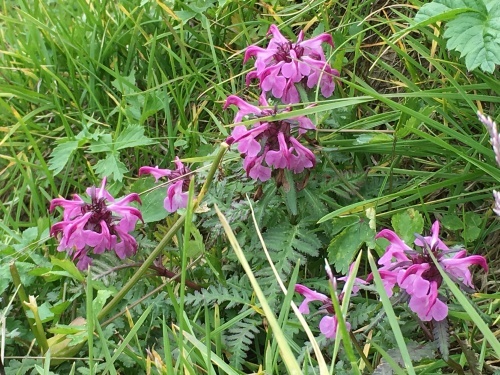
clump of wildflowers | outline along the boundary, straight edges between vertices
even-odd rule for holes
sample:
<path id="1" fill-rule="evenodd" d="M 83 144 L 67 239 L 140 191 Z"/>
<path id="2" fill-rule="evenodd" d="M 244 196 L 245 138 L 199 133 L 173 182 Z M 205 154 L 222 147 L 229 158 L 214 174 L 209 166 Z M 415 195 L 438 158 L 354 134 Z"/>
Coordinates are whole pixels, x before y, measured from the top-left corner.
<path id="1" fill-rule="evenodd" d="M 271 176 L 271 168 L 280 169 L 288 169 L 296 173 L 301 173 L 304 169 L 314 167 L 316 160 L 314 154 L 306 147 L 301 144 L 298 138 L 307 131 L 317 129 L 311 120 L 304 116 L 297 116 L 290 119 L 273 121 L 257 121 L 250 130 L 242 125 L 236 126 L 226 141 L 230 145 L 238 142 L 238 149 L 245 157 L 243 165 L 249 177 L 263 181 L 269 180 Z M 252 105 L 237 96 L 232 95 L 227 98 L 224 109 L 233 104 L 239 108 L 234 119 L 235 124 L 246 118 L 250 119 L 276 115 L 279 111 L 274 107 L 270 107 L 263 92 L 259 99 L 259 103 L 263 108 Z M 280 112 L 289 112 L 291 108 L 285 108 Z"/>
<path id="2" fill-rule="evenodd" d="M 491 144 L 495 155 L 495 160 L 500 168 L 500 138 L 497 125 L 490 117 L 485 115 L 478 112 L 477 114 L 479 119 L 486 127 L 490 135 Z M 493 191 L 493 195 L 495 200 L 495 206 L 493 210 L 500 217 L 500 192 L 497 191 Z"/>
<path id="3" fill-rule="evenodd" d="M 174 161 L 177 168 L 173 170 L 167 169 L 161 169 L 157 167 L 152 167 L 144 166 L 139 169 L 139 176 L 146 174 L 152 174 L 157 182 L 160 177 L 166 177 L 171 183 L 167 190 L 167 195 L 164 201 L 164 207 L 169 212 L 176 212 L 178 209 L 187 207 L 188 199 L 188 194 L 191 170 L 187 167 L 176 157 Z"/>
<path id="4" fill-rule="evenodd" d="M 485 258 L 478 255 L 466 256 L 466 249 L 449 249 L 439 238 L 439 222 L 435 221 L 432 227 L 431 236 L 424 237 L 416 235 L 415 244 L 419 249 L 412 249 L 391 230 L 385 229 L 378 233 L 376 238 L 386 238 L 390 243 L 386 249 L 385 253 L 377 262 L 382 266 L 379 271 L 386 291 L 389 296 L 393 295 L 393 288 L 397 285 L 410 296 L 409 306 L 423 322 L 432 320 L 439 321 L 444 320 L 448 314 L 448 307 L 439 294 L 439 289 L 442 284 L 442 276 L 430 256 L 431 252 L 448 276 L 465 290 L 473 288 L 471 273 L 469 267 L 474 264 L 480 265 L 484 270 L 488 270 Z"/>
<path id="5" fill-rule="evenodd" d="M 261 89 L 265 92 L 271 92 L 274 97 L 280 98 L 284 104 L 299 103 L 300 98 L 295 83 L 302 83 L 308 88 L 319 86 L 324 97 L 330 97 L 336 87 L 332 76 L 338 76 L 339 72 L 331 67 L 327 62 L 321 44 L 326 43 L 333 47 L 333 41 L 331 35 L 324 33 L 305 41 L 303 31 L 300 32 L 295 43 L 291 42 L 282 35 L 276 25 L 271 25 L 268 32 L 272 37 L 266 49 L 253 45 L 248 47 L 245 52 L 244 63 L 251 57 L 255 57 L 255 69 L 246 76 L 247 84 L 253 79 L 259 79 Z"/>
<path id="6" fill-rule="evenodd" d="M 338 325 L 339 321 L 335 313 L 332 301 L 328 296 L 310 289 L 304 285 L 296 284 L 295 291 L 305 297 L 299 307 L 299 311 L 303 314 L 310 314 L 309 303 L 312 302 L 318 301 L 322 304 L 318 312 L 325 314 L 325 316 L 321 319 L 319 324 L 320 332 L 328 338 L 335 338 L 337 333 Z M 356 295 L 358 293 L 360 285 L 364 285 L 368 282 L 359 278 L 355 278 L 354 285 L 352 291 L 352 295 Z M 338 295 L 339 302 L 341 302 L 345 294 L 347 283 L 349 276 L 352 271 L 353 266 L 352 264 L 348 275 L 338 279 L 346 282 L 339 297 Z M 337 281 L 333 276 L 328 265 L 327 268 L 327 273 L 335 291 L 336 288 Z M 345 322 L 347 330 L 351 329 L 350 322 Z"/>
<path id="7" fill-rule="evenodd" d="M 107 250 L 114 250 L 117 256 L 121 259 L 135 254 L 138 245 L 134 237 L 129 234 L 135 227 L 137 221 L 142 219 L 141 212 L 136 208 L 128 205 L 132 202 L 142 203 L 137 193 L 130 194 L 121 199 L 116 201 L 105 188 L 107 178 L 104 178 L 100 188 L 93 187 L 87 188 L 86 192 L 90 199 L 85 200 L 75 193 L 72 200 L 67 200 L 63 198 L 56 198 L 51 201 L 50 208 L 51 213 L 57 205 L 63 208 L 63 221 L 53 224 L 50 231 L 51 236 L 58 237 L 59 241 L 58 251 L 66 251 L 77 263 L 77 267 L 81 270 L 85 270 L 93 262 L 88 253 L 100 254 Z"/>

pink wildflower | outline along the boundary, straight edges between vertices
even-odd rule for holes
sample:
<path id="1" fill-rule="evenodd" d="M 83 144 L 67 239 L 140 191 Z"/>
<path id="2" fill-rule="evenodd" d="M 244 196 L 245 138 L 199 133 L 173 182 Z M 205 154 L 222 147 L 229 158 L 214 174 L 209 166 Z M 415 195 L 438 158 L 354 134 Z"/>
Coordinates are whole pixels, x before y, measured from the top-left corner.
<path id="1" fill-rule="evenodd" d="M 244 168 L 251 178 L 265 181 L 271 178 L 271 168 L 291 170 L 295 173 L 301 173 L 304 169 L 314 167 L 316 160 L 314 154 L 299 142 L 298 137 L 307 131 L 316 129 L 311 120 L 304 116 L 298 116 L 290 119 L 264 122 L 256 122 L 253 128 L 249 129 L 242 125 L 234 127 L 231 136 L 225 141 L 229 144 L 237 143 L 239 152 L 245 155 Z M 227 98 L 224 108 L 235 104 L 239 109 L 234 118 L 235 123 L 242 121 L 245 117 L 256 118 L 275 115 L 278 111 L 274 108 L 270 108 L 265 96 L 261 95 L 259 102 L 264 108 L 253 106 L 237 96 L 232 95 Z M 289 112 L 291 108 L 286 108 L 282 112 Z"/>
<path id="2" fill-rule="evenodd" d="M 253 79 L 259 79 L 261 89 L 265 92 L 271 92 L 274 97 L 280 98 L 284 104 L 298 103 L 300 99 L 295 84 L 300 82 L 309 88 L 319 86 L 324 97 L 331 96 L 335 88 L 333 77 L 339 75 L 338 71 L 330 67 L 326 60 L 322 46 L 323 42 L 329 44 L 333 47 L 333 41 L 331 35 L 324 33 L 304 42 L 304 31 L 300 32 L 295 43 L 288 40 L 281 34 L 276 25 L 271 25 L 267 35 L 273 35 L 266 49 L 253 45 L 248 47 L 245 52 L 244 63 L 251 57 L 255 57 L 255 71 L 250 72 L 247 76 L 247 84 Z"/>
<path id="3" fill-rule="evenodd" d="M 58 251 L 66 251 L 74 260 L 78 260 L 77 267 L 81 270 L 85 270 L 93 262 L 88 253 L 100 254 L 107 250 L 113 250 L 120 259 L 133 255 L 137 249 L 137 241 L 128 233 L 135 228 L 137 220 L 142 220 L 142 216 L 139 210 L 128 205 L 134 201 L 141 203 L 139 196 L 133 193 L 117 201 L 105 190 L 106 178 L 104 178 L 100 188 L 92 187 L 87 189 L 86 193 L 91 198 L 89 203 L 76 194 L 71 201 L 63 198 L 56 198 L 51 201 L 50 213 L 58 206 L 63 207 L 63 221 L 54 224 L 51 228 L 50 235 L 59 238 Z"/>
<path id="4" fill-rule="evenodd" d="M 495 155 L 495 160 L 500 168 L 500 137 L 498 132 L 498 128 L 497 124 L 493 121 L 491 117 L 482 114 L 478 111 L 477 115 L 479 119 L 486 127 L 490 135 L 490 139 L 493 150 Z M 500 217 L 500 192 L 493 191 L 493 195 L 495 200 L 495 206 L 492 210 Z"/>
<path id="5" fill-rule="evenodd" d="M 386 247 L 386 252 L 378 262 L 382 265 L 380 272 L 387 293 L 390 297 L 396 284 L 410 296 L 409 306 L 419 317 L 423 321 L 428 321 L 433 319 L 437 321 L 445 319 L 448 313 L 448 307 L 439 297 L 439 288 L 442 283 L 442 276 L 429 255 L 433 254 L 444 271 L 463 288 L 472 287 L 472 278 L 469 268 L 472 264 L 477 264 L 487 271 L 488 267 L 484 257 L 478 255 L 466 256 L 466 250 L 449 249 L 439 238 L 439 222 L 435 221 L 432 227 L 431 236 L 422 237 L 417 235 L 415 245 L 419 247 L 418 251 L 410 248 L 392 231 L 385 229 L 378 233 L 376 238 L 386 238 L 391 243 Z"/>
<path id="6" fill-rule="evenodd" d="M 310 289 L 304 285 L 296 284 L 295 287 L 295 291 L 305 297 L 299 307 L 299 311 L 303 314 L 310 314 L 309 303 L 319 301 L 322 305 L 319 311 L 326 314 L 321 320 L 319 324 L 320 332 L 328 338 L 335 338 L 338 327 L 338 319 L 336 315 L 330 298 L 323 294 Z M 367 284 L 367 282 L 359 278 L 355 278 L 354 286 L 352 291 L 352 295 L 357 294 L 361 285 Z M 338 281 L 334 278 L 328 263 L 326 269 L 327 274 L 335 290 Z M 349 277 L 353 266 L 353 265 L 351 265 L 348 275 L 338 279 L 346 282 Z M 339 297 L 339 301 L 342 301 L 345 293 L 345 285 Z M 350 323 L 346 321 L 345 323 L 348 330 L 352 329 Z"/>
<path id="7" fill-rule="evenodd" d="M 336 336 L 338 325 L 338 321 L 330 298 L 323 294 L 310 289 L 300 284 L 295 284 L 295 290 L 297 293 L 302 294 L 305 298 L 299 307 L 299 311 L 304 314 L 309 314 L 309 302 L 320 301 L 322 304 L 320 311 L 326 314 L 321 320 L 319 325 L 320 331 L 323 334 L 328 338 L 335 338 Z M 348 325 L 348 326 L 350 330 L 350 325 Z M 327 315 L 332 314 L 333 316 Z"/>
<path id="8" fill-rule="evenodd" d="M 157 182 L 160 177 L 167 177 L 171 183 L 167 190 L 167 195 L 164 201 L 164 208 L 169 212 L 174 212 L 181 208 L 187 207 L 188 199 L 188 194 L 190 178 L 190 169 L 184 166 L 177 156 L 174 161 L 176 168 L 175 170 L 163 169 L 157 167 L 152 167 L 144 166 L 139 169 L 139 176 L 146 174 L 150 174 L 154 176 Z"/>

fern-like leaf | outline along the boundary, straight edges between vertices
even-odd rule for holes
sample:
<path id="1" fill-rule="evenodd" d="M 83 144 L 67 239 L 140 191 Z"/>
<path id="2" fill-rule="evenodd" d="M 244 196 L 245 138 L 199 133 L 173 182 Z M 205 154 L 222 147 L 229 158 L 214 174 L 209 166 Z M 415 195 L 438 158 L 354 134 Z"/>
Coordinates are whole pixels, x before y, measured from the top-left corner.
<path id="1" fill-rule="evenodd" d="M 280 276 L 286 279 L 293 269 L 294 265 L 299 261 L 304 264 L 307 257 L 317 257 L 321 246 L 321 242 L 304 221 L 302 221 L 295 225 L 285 222 L 271 228 L 263 234 L 264 241 L 271 254 L 273 260 Z"/>
<path id="2" fill-rule="evenodd" d="M 246 306 L 251 299 L 252 290 L 243 287 L 249 283 L 236 277 L 233 277 L 228 280 L 226 285 L 212 285 L 207 288 L 200 291 L 197 291 L 193 294 L 186 295 L 185 300 L 185 304 L 194 306 L 206 304 L 211 304 L 215 303 L 220 304 L 226 304 L 225 308 L 229 309 L 238 306 Z"/>
<path id="3" fill-rule="evenodd" d="M 247 317 L 235 323 L 227 332 L 225 339 L 228 353 L 231 353 L 229 360 L 232 367 L 238 369 L 242 370 L 242 364 L 247 357 L 247 353 L 250 349 L 250 347 L 255 336 L 259 331 L 258 326 L 262 324 L 262 322 L 254 317 Z"/>
<path id="4" fill-rule="evenodd" d="M 449 340 L 448 323 L 447 319 L 443 319 L 445 320 L 437 321 L 433 320 L 433 331 L 434 341 L 437 345 L 439 351 L 442 357 L 445 361 L 448 360 L 449 354 Z"/>

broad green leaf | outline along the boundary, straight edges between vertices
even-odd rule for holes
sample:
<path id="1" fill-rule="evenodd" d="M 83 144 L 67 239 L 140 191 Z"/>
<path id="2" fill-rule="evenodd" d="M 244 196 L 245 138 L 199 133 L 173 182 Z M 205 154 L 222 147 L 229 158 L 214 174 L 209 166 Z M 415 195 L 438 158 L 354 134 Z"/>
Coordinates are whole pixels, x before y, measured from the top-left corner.
<path id="1" fill-rule="evenodd" d="M 454 16 L 456 11 L 463 12 L 478 11 L 485 6 L 478 0 L 435 0 L 435 1 L 425 4 L 420 8 L 414 19 L 418 24 L 436 16 L 435 21 L 441 21 L 449 18 L 445 18 L 450 15 Z M 486 12 L 486 8 L 484 8 L 484 12 Z"/>
<path id="2" fill-rule="evenodd" d="M 98 161 L 94 168 L 97 174 L 101 177 L 111 177 L 115 180 L 122 181 L 124 173 L 126 173 L 128 170 L 124 163 L 121 162 L 118 158 L 118 153 L 109 153 L 106 158 Z"/>
<path id="3" fill-rule="evenodd" d="M 103 152 L 112 152 L 114 147 L 112 138 L 110 134 L 104 134 L 100 136 L 99 137 L 97 141 L 95 141 L 91 142 L 90 146 L 88 151 L 92 153 Z"/>
<path id="4" fill-rule="evenodd" d="M 476 240 L 479 236 L 481 232 L 482 219 L 481 216 L 473 212 L 465 212 L 464 219 L 465 227 L 461 235 L 462 237 L 467 243 Z"/>
<path id="5" fill-rule="evenodd" d="M 77 268 L 73 262 L 69 259 L 59 259 L 55 257 L 51 257 L 51 263 L 55 266 L 57 266 L 68 272 L 69 275 L 75 279 L 80 282 L 83 282 L 85 278 L 84 278 L 82 274 Z"/>
<path id="6" fill-rule="evenodd" d="M 361 246 L 366 243 L 373 241 L 376 232 L 370 227 L 367 219 L 358 216 L 358 219 L 355 223 L 348 226 L 331 240 L 327 250 L 328 252 L 328 261 L 333 264 L 338 272 L 342 274 L 347 274 L 349 267 Z"/>
<path id="7" fill-rule="evenodd" d="M 156 184 L 154 178 L 149 177 L 147 178 L 140 178 L 131 186 L 131 191 L 140 194 L 142 204 L 140 208 L 144 222 L 147 223 L 163 220 L 168 214 L 164 207 L 164 201 L 166 196 L 167 186 L 160 186 L 155 188 Z"/>
<path id="8" fill-rule="evenodd" d="M 478 67 L 485 72 L 493 73 L 496 65 L 500 63 L 500 2 L 488 0 L 436 0 L 421 7 L 415 18 L 416 23 L 423 22 L 432 18 L 433 21 L 451 19 L 448 23 L 444 36 L 448 40 L 447 48 L 461 52 L 461 57 L 465 57 L 465 62 L 468 70 L 471 71 Z M 453 15 L 454 10 L 458 13 Z"/>
<path id="9" fill-rule="evenodd" d="M 68 142 L 61 143 L 56 146 L 51 153 L 49 157 L 48 166 L 49 170 L 52 170 L 54 175 L 56 175 L 61 172 L 70 158 L 73 153 L 78 147 L 79 141 L 66 141 Z"/>
<path id="10" fill-rule="evenodd" d="M 458 230 L 463 229 L 464 225 L 462 221 L 456 214 L 446 214 L 441 218 L 440 223 L 446 228 L 450 230 Z"/>
<path id="11" fill-rule="evenodd" d="M 284 169 L 284 182 L 282 186 L 286 204 L 292 215 L 297 215 L 297 192 L 295 187 L 295 183 L 291 171 Z"/>
<path id="12" fill-rule="evenodd" d="M 489 13 L 463 13 L 448 23 L 447 28 L 444 34 L 444 38 L 449 38 L 446 46 L 450 49 L 454 49 L 460 52 L 462 57 L 465 57 L 465 62 L 468 70 L 471 71 L 478 67 L 485 72 L 493 73 L 496 64 L 500 64 L 500 3 L 496 4 Z"/>
<path id="13" fill-rule="evenodd" d="M 479 236 L 481 232 L 481 230 L 479 227 L 473 226 L 467 226 L 463 232 L 461 234 L 462 238 L 467 242 L 471 242 L 477 239 Z"/>
<path id="14" fill-rule="evenodd" d="M 412 208 L 405 211 L 394 215 L 391 219 L 391 224 L 395 231 L 405 243 L 411 246 L 415 238 L 414 234 L 416 233 L 421 234 L 423 230 L 424 222 L 423 218 L 419 211 L 417 211 Z"/>
<path id="15" fill-rule="evenodd" d="M 142 146 L 151 144 L 156 143 L 152 140 L 144 135 L 144 128 L 139 125 L 130 125 L 121 132 L 117 138 L 114 143 L 115 144 L 114 149 L 118 150 L 131 147 Z"/>

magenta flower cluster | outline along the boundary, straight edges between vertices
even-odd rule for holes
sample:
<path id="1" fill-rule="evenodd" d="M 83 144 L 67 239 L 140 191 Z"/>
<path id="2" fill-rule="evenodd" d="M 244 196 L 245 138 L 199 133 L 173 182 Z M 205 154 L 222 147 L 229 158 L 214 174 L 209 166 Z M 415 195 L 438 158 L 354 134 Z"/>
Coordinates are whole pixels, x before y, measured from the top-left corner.
<path id="1" fill-rule="evenodd" d="M 234 105 L 239 108 L 234 120 L 236 124 L 244 120 L 256 120 L 250 129 L 238 124 L 226 141 L 229 145 L 238 143 L 238 149 L 244 157 L 244 167 L 248 177 L 262 181 L 270 180 L 273 169 L 287 169 L 299 174 L 306 169 L 314 167 L 316 159 L 312 151 L 302 144 L 300 140 L 308 130 L 316 130 L 315 125 L 306 116 L 297 116 L 281 120 L 268 120 L 271 116 L 292 111 L 290 107 L 278 110 L 277 106 L 270 106 L 267 97 L 268 92 L 286 104 L 299 103 L 300 97 L 296 85 L 300 84 L 309 89 L 319 86 L 324 97 L 332 96 L 335 86 L 333 77 L 338 76 L 339 72 L 329 67 L 321 44 L 327 43 L 333 46 L 331 35 L 324 33 L 305 42 L 302 30 L 294 44 L 280 33 L 276 25 L 271 25 L 268 34 L 272 36 L 266 49 L 253 45 L 246 48 L 244 62 L 251 58 L 255 58 L 255 70 L 247 74 L 247 84 L 253 79 L 259 79 L 261 91 L 259 98 L 260 108 L 249 103 L 237 96 L 232 95 L 227 98 L 224 108 Z M 268 119 L 260 121 L 264 116 Z"/>
<path id="2" fill-rule="evenodd" d="M 137 241 L 129 232 L 133 231 L 138 220 L 143 220 L 140 210 L 128 205 L 133 202 L 142 203 L 137 193 L 132 193 L 117 201 L 111 195 L 105 188 L 107 178 L 104 178 L 100 188 L 92 187 L 86 190 L 89 199 L 84 199 L 75 193 L 72 200 L 57 198 L 51 201 L 50 208 L 51 213 L 55 207 L 60 206 L 64 209 L 63 220 L 52 225 L 50 233 L 59 240 L 58 251 L 66 251 L 77 263 L 77 267 L 81 270 L 86 270 L 93 260 L 88 254 L 101 254 L 105 251 L 114 250 L 120 260 L 135 254 L 138 246 Z M 190 170 L 176 157 L 174 161 L 176 169 L 172 170 L 155 167 L 140 167 L 139 175 L 152 174 L 157 181 L 162 177 L 167 177 L 170 182 L 164 202 L 165 209 L 169 212 L 174 212 L 187 206 L 190 175 Z"/>
<path id="3" fill-rule="evenodd" d="M 258 79 L 260 86 L 264 93 L 270 92 L 275 97 L 281 99 L 283 103 L 288 104 L 300 102 L 300 97 L 295 84 L 301 83 L 309 89 L 319 85 L 323 97 L 330 97 L 335 89 L 334 76 L 339 76 L 339 72 L 331 67 L 327 62 L 322 47 L 323 42 L 329 44 L 333 47 L 333 41 L 331 35 L 324 33 L 304 42 L 304 31 L 300 31 L 295 43 L 288 40 L 282 35 L 276 25 L 271 25 L 267 34 L 272 36 L 266 49 L 253 45 L 248 47 L 245 52 L 244 63 L 253 56 L 255 60 L 255 69 L 246 76 L 247 84 L 253 79 Z"/>
<path id="4" fill-rule="evenodd" d="M 449 249 L 439 237 L 439 222 L 435 221 L 432 227 L 430 236 L 424 236 L 416 235 L 415 244 L 418 249 L 412 249 L 391 230 L 385 229 L 376 234 L 376 238 L 385 238 L 390 242 L 383 255 L 378 262 L 380 266 L 379 270 L 383 283 L 385 291 L 390 298 L 393 294 L 396 286 L 409 297 L 409 307 L 423 321 L 442 321 L 448 316 L 448 307 L 444 298 L 439 292 L 443 282 L 442 277 L 430 254 L 434 256 L 445 273 L 465 291 L 473 292 L 472 275 L 469 267 L 475 264 L 488 271 L 486 260 L 483 256 L 475 255 L 467 256 L 466 250 L 458 248 L 454 249 Z M 319 325 L 320 331 L 328 338 L 335 338 L 338 326 L 338 319 L 335 315 L 330 298 L 323 294 L 310 289 L 297 283 L 294 290 L 305 297 L 298 310 L 305 315 L 309 313 L 309 302 L 320 301 L 322 305 L 318 311 L 325 314 Z M 356 277 L 352 293 L 356 294 L 362 286 L 372 279 L 372 275 L 369 275 L 366 281 Z M 338 298 L 341 302 L 345 291 L 345 286 Z M 350 275 L 338 279 L 346 282 Z M 351 325 L 346 321 L 346 325 L 349 330 Z M 352 264 L 349 272 L 352 273 Z M 334 278 L 329 273 L 330 279 Z M 337 285 L 335 280 L 332 285 Z"/>
<path id="5" fill-rule="evenodd" d="M 250 130 L 240 124 L 233 129 L 231 136 L 225 141 L 230 145 L 238 142 L 238 151 L 245 156 L 243 166 L 247 173 L 251 178 L 265 181 L 271 178 L 271 168 L 291 170 L 295 173 L 300 173 L 306 168 L 312 168 L 315 164 L 315 156 L 310 150 L 301 144 L 297 138 L 308 130 L 316 129 L 311 120 L 304 116 L 298 116 L 286 120 L 268 121 L 257 121 Z M 246 117 L 255 118 L 277 115 L 277 109 L 269 107 L 264 95 L 262 93 L 259 103 L 264 109 L 251 105 L 237 96 L 232 95 L 227 98 L 225 106 L 234 105 L 239 108 L 234 119 L 235 124 L 241 121 Z M 289 112 L 291 108 L 287 108 L 280 112 Z"/>
<path id="6" fill-rule="evenodd" d="M 50 206 L 51 213 L 57 205 L 63 208 L 63 220 L 53 225 L 50 232 L 51 236 L 58 237 L 60 241 L 57 251 L 67 251 L 74 261 L 77 261 L 77 267 L 81 270 L 85 270 L 93 262 L 88 253 L 99 254 L 113 249 L 120 259 L 133 255 L 137 249 L 137 243 L 135 238 L 129 234 L 135 227 L 137 221 L 142 219 L 141 212 L 136 208 L 128 205 L 132 202 L 142 203 L 137 193 L 132 193 L 117 201 L 111 195 L 105 188 L 107 178 L 104 178 L 100 188 L 92 187 L 85 190 L 90 199 L 85 200 L 75 193 L 72 200 L 62 198 L 52 199 Z"/>
<path id="7" fill-rule="evenodd" d="M 187 207 L 188 199 L 189 181 L 190 183 L 191 172 L 189 168 L 187 167 L 177 157 L 173 160 L 177 168 L 173 170 L 167 169 L 160 169 L 157 167 L 152 167 L 144 166 L 139 169 L 139 176 L 146 174 L 152 174 L 157 182 L 160 177 L 166 177 L 171 183 L 167 189 L 167 194 L 164 203 L 164 208 L 169 212 L 176 212 L 178 209 Z"/>
<path id="8" fill-rule="evenodd" d="M 385 238 L 390 242 L 384 254 L 378 262 L 381 267 L 379 271 L 387 294 L 391 296 L 396 285 L 410 296 L 409 305 L 410 309 L 415 312 L 422 321 L 428 321 L 432 320 L 439 321 L 444 320 L 448 314 L 448 306 L 438 292 L 442 283 L 442 276 L 429 254 L 433 254 L 440 266 L 448 276 L 465 290 L 473 287 L 471 274 L 469 267 L 474 264 L 480 265 L 484 270 L 488 270 L 485 258 L 478 255 L 466 256 L 466 249 L 449 249 L 439 238 L 439 222 L 435 221 L 432 226 L 431 235 L 424 237 L 417 235 L 415 241 L 416 249 L 412 249 L 401 240 L 393 231 L 385 229 L 378 233 L 376 238 Z"/>

